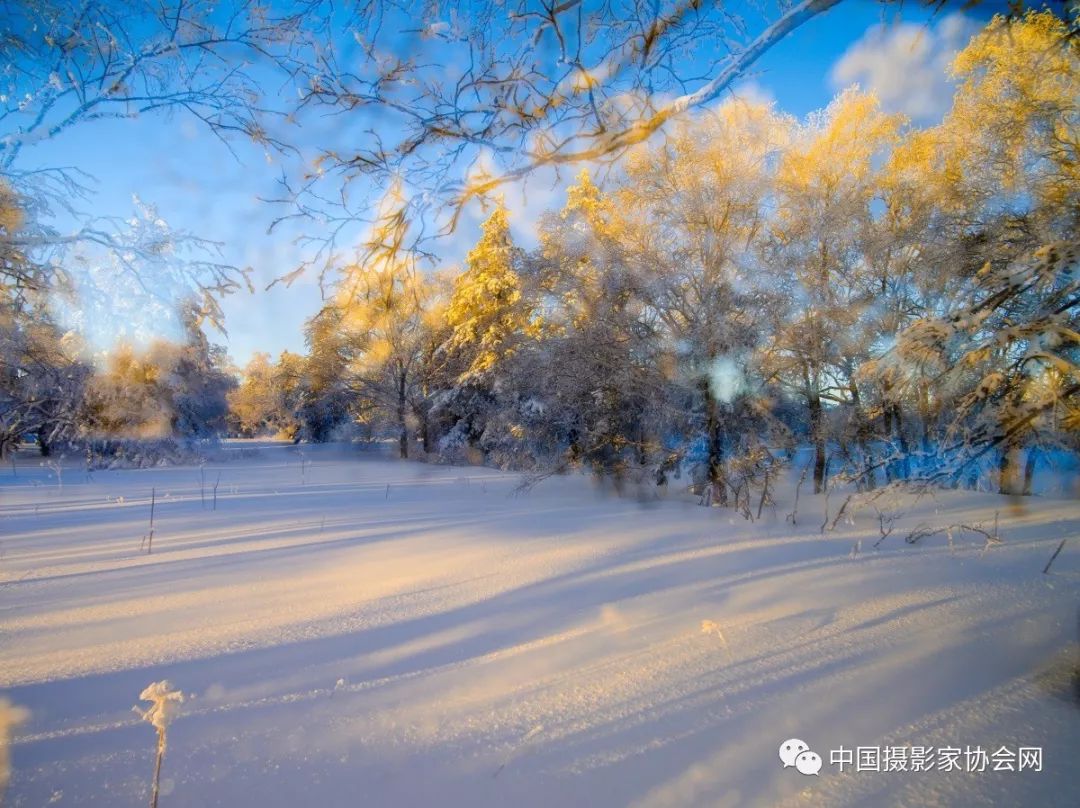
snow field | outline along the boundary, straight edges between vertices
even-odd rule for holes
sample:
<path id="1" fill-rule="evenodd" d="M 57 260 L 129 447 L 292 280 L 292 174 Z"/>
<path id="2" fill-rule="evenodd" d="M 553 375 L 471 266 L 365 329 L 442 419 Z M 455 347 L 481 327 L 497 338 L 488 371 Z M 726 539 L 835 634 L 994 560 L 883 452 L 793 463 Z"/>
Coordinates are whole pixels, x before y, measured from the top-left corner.
<path id="1" fill-rule="evenodd" d="M 803 492 L 796 526 L 786 519 L 794 493 L 784 488 L 759 522 L 671 497 L 646 504 L 606 495 L 582 476 L 553 478 L 519 493 L 519 476 L 480 468 L 450 468 L 361 457 L 333 447 L 299 456 L 291 447 L 265 447 L 256 457 L 198 467 L 65 474 L 60 488 L 49 469 L 26 463 L 0 481 L 0 693 L 32 714 L 14 733 L 10 805 L 141 805 L 147 800 L 155 737 L 131 709 L 148 683 L 168 678 L 187 698 L 169 730 L 160 805 L 705 805 L 1074 804 L 1080 716 L 1074 691 L 1080 574 L 1080 508 L 1076 500 L 946 492 L 904 506 L 895 531 L 876 551 L 878 520 L 865 510 L 822 535 L 824 499 Z M 1043 772 L 838 772 L 826 750 L 844 745 L 1042 745 Z M 827 762 L 817 778 L 781 768 L 776 746 L 789 736 L 805 739 Z M 997 511 L 1002 544 L 987 547 L 983 536 L 956 531 L 907 546 L 902 537 L 919 525 L 991 524 Z M 138 552 L 148 524 L 151 489 L 155 492 L 154 552 Z M 1071 538 L 1047 576 L 1041 570 L 1063 537 Z M 209 491 L 220 470 L 217 509 Z"/>

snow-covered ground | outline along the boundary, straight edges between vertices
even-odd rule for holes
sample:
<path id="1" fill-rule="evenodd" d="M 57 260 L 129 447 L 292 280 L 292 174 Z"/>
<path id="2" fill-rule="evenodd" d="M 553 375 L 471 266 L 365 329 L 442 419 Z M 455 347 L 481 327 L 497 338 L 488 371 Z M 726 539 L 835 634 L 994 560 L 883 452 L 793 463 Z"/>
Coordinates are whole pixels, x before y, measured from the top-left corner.
<path id="1" fill-rule="evenodd" d="M 867 508 L 822 535 L 824 499 L 803 494 L 795 527 L 790 486 L 754 525 L 728 510 L 702 508 L 676 497 L 649 504 L 605 494 L 584 477 L 553 478 L 522 494 L 512 473 L 389 461 L 334 447 L 300 453 L 280 445 L 236 460 L 197 467 L 86 473 L 73 465 L 58 485 L 53 471 L 32 460 L 0 471 L 0 694 L 33 714 L 14 734 L 9 805 L 135 806 L 146 804 L 155 744 L 153 729 L 130 710 L 147 684 L 167 677 L 187 698 L 169 733 L 161 806 L 396 806 L 1075 805 L 1080 790 L 1077 622 L 1080 603 L 1080 501 L 1059 496 L 1010 501 L 993 495 L 947 492 L 908 505 L 878 549 L 879 519 Z M 1043 771 L 839 772 L 829 756 L 837 747 L 1042 747 Z M 777 746 L 792 736 L 806 741 L 826 762 L 816 778 L 781 766 Z M 960 529 L 907 545 L 903 537 L 915 528 L 978 523 L 991 531 L 996 511 L 1001 545 Z M 154 552 L 140 552 L 155 489 Z M 1047 576 L 1041 570 L 1064 537 L 1071 537 Z"/>

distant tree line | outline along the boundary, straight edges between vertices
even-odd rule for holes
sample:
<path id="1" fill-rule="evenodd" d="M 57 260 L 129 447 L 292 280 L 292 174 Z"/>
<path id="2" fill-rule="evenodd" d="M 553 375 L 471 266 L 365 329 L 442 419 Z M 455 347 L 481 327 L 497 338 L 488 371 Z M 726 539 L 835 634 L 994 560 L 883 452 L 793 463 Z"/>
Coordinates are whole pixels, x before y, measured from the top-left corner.
<path id="1" fill-rule="evenodd" d="M 583 171 L 562 210 L 544 217 L 539 248 L 528 253 L 513 244 L 506 208 L 494 208 L 461 274 L 423 273 L 407 252 L 393 251 L 342 271 L 333 301 L 309 324 L 309 357 L 287 359 L 310 369 L 283 374 L 301 380 L 290 416 L 311 437 L 330 435 L 337 424 L 360 421 L 397 440 L 402 458 L 413 453 L 521 467 L 589 466 L 602 473 L 665 476 L 684 469 L 725 503 L 746 475 L 761 475 L 795 444 L 810 444 L 814 490 L 823 490 L 830 474 L 842 474 L 867 487 L 910 477 L 966 486 L 992 475 L 1002 491 L 1028 491 L 1039 448 L 1076 449 L 1080 415 L 1080 282 L 1077 277 L 1079 192 L 1078 45 L 1053 13 L 1031 13 L 1020 20 L 997 19 L 959 54 L 952 69 L 959 84 L 953 108 L 939 125 L 919 129 L 881 110 L 873 96 L 847 89 L 824 110 L 798 122 L 764 105 L 735 99 L 678 126 L 662 144 L 639 147 L 602 189 Z M 376 238 L 393 244 L 408 223 L 387 215 Z"/>
<path id="2" fill-rule="evenodd" d="M 223 349 L 208 342 L 194 307 L 184 308 L 184 340 L 176 341 L 158 339 L 139 351 L 123 343 L 98 360 L 74 332 L 62 330 L 37 294 L 0 300 L 0 455 L 6 457 L 22 440 L 33 440 L 44 457 L 55 451 L 110 455 L 117 451 L 116 442 L 131 439 L 178 439 L 189 444 L 218 438 L 230 429 L 228 394 L 238 384 Z"/>

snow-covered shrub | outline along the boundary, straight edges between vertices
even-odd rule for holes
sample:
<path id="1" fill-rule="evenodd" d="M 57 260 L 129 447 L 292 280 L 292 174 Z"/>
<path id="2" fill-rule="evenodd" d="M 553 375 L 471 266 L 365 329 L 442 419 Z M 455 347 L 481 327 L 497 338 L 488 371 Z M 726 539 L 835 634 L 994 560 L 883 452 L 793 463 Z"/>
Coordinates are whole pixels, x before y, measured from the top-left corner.
<path id="1" fill-rule="evenodd" d="M 438 462 L 457 465 L 468 462 L 469 454 L 468 433 L 464 421 L 459 420 L 450 430 L 437 441 Z"/>
<path id="2" fill-rule="evenodd" d="M 201 462 L 204 458 L 204 453 L 198 443 L 190 441 L 181 441 L 169 438 L 157 439 L 108 439 L 92 440 L 87 443 L 87 467 L 92 470 L 131 468 L 145 468 L 175 465 L 189 465 Z"/>

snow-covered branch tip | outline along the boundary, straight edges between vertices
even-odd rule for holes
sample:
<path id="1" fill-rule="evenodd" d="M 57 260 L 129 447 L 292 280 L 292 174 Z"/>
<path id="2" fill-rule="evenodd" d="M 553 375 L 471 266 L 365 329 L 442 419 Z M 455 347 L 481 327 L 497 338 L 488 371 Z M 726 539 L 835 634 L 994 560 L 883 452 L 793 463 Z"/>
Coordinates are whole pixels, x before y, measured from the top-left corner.
<path id="1" fill-rule="evenodd" d="M 172 689 L 171 684 L 167 679 L 149 684 L 140 694 L 140 699 L 151 704 L 146 710 L 136 706 L 132 709 L 157 730 L 157 742 L 155 764 L 151 787 L 150 808 L 157 808 L 161 767 L 167 744 L 167 727 L 176 716 L 184 699 L 181 691 Z"/>
<path id="2" fill-rule="evenodd" d="M 146 709 L 136 706 L 132 708 L 141 718 L 151 724 L 162 736 L 166 731 L 167 727 L 178 714 L 180 706 L 185 699 L 181 691 L 172 689 L 172 685 L 167 679 L 149 684 L 140 694 L 140 700 L 151 703 Z"/>

